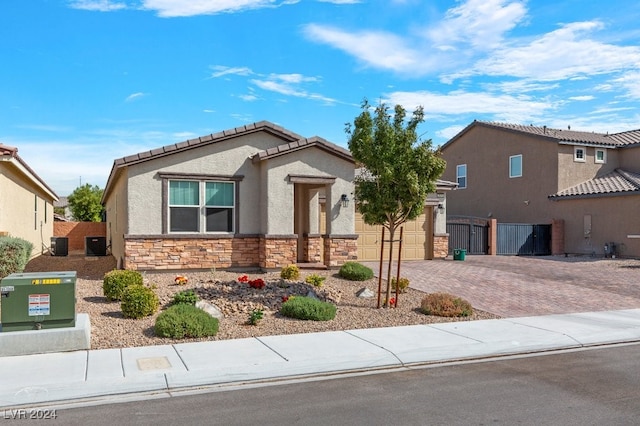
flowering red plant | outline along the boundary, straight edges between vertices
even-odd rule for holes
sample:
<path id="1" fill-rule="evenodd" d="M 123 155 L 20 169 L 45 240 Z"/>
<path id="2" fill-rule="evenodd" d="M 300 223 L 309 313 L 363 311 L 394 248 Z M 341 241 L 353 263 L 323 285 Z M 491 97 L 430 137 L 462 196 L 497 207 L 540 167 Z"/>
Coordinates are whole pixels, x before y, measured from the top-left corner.
<path id="1" fill-rule="evenodd" d="M 286 295 L 281 297 L 283 303 L 288 301 L 289 300 L 289 296 Z"/>
<path id="2" fill-rule="evenodd" d="M 396 300 L 395 298 L 391 298 L 389 301 L 389 306 L 394 306 L 395 308 L 396 304 Z"/>
<path id="3" fill-rule="evenodd" d="M 244 275 L 237 278 L 237 280 L 238 282 L 245 283 L 249 282 L 249 279 L 247 275 Z"/>
<path id="4" fill-rule="evenodd" d="M 249 281 L 249 286 L 253 288 L 260 289 L 264 288 L 265 287 L 265 283 L 263 279 L 259 278 L 257 278 L 257 279 Z"/>

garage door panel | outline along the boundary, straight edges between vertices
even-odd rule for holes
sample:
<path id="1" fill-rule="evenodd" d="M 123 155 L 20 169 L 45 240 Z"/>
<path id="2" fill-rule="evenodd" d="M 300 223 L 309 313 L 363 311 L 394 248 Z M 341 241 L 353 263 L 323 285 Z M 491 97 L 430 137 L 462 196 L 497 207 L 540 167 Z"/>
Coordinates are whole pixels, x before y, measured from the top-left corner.
<path id="1" fill-rule="evenodd" d="M 426 259 L 430 254 L 429 246 L 431 239 L 431 209 L 427 208 L 425 212 L 414 221 L 410 222 L 404 224 L 402 257 L 406 260 L 413 260 Z M 357 232 L 359 236 L 358 243 L 358 255 L 360 260 L 379 260 L 381 242 L 380 242 L 382 226 L 374 226 L 366 225 L 358 213 L 355 222 Z M 385 260 L 388 256 L 388 242 L 385 242 L 385 252 L 384 254 Z M 397 255 L 398 243 L 397 240 L 394 244 L 394 256 Z M 395 238 L 399 240 L 399 228 L 396 232 Z M 388 237 L 388 231 L 385 236 Z"/>

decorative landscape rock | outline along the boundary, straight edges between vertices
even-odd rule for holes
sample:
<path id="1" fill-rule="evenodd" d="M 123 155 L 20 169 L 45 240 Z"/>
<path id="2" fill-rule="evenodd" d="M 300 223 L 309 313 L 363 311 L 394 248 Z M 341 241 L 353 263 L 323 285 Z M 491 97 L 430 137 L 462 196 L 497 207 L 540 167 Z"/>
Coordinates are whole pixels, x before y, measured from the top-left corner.
<path id="1" fill-rule="evenodd" d="M 374 292 L 366 287 L 361 289 L 356 292 L 356 296 L 360 298 L 371 298 L 375 296 Z"/>
<path id="2" fill-rule="evenodd" d="M 222 312 L 217 306 L 213 304 L 203 300 L 200 300 L 196 302 L 195 306 L 198 308 L 203 310 L 213 317 L 220 319 L 224 317 L 223 313 Z"/>

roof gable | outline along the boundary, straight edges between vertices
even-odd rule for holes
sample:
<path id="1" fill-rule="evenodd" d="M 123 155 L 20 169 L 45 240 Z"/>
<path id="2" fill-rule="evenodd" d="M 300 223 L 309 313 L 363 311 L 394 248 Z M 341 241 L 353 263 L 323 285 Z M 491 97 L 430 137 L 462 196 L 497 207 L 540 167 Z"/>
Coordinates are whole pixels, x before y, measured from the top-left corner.
<path id="1" fill-rule="evenodd" d="M 452 143 L 459 139 L 473 128 L 477 126 L 499 130 L 523 134 L 527 134 L 558 143 L 570 144 L 591 145 L 615 148 L 640 143 L 640 130 L 636 130 L 612 134 L 581 131 L 556 129 L 545 126 L 537 126 L 495 122 L 487 122 L 475 120 L 442 146 L 443 150 Z"/>
<path id="2" fill-rule="evenodd" d="M 18 148 L 6 145 L 0 143 L 0 161 L 6 161 L 13 162 L 23 175 L 51 197 L 54 201 L 58 200 L 58 196 L 34 170 L 18 155 Z"/>
<path id="3" fill-rule="evenodd" d="M 283 155 L 286 155 L 300 150 L 312 147 L 316 147 L 330 154 L 338 157 L 350 162 L 355 163 L 355 161 L 349 151 L 325 140 L 325 139 L 316 136 L 311 138 L 305 138 L 262 151 L 259 152 L 252 157 L 254 163 Z"/>

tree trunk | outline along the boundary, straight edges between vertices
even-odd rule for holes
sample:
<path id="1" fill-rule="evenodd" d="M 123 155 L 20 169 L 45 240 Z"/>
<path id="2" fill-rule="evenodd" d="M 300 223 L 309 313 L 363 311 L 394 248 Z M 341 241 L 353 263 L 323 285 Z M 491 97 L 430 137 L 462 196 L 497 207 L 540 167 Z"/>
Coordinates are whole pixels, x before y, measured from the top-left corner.
<path id="1" fill-rule="evenodd" d="M 393 261 L 393 247 L 394 243 L 395 227 L 389 227 L 389 255 L 387 273 L 386 294 L 386 298 L 384 303 L 384 307 L 387 308 L 389 307 L 389 303 L 391 296 L 391 272 Z"/>

